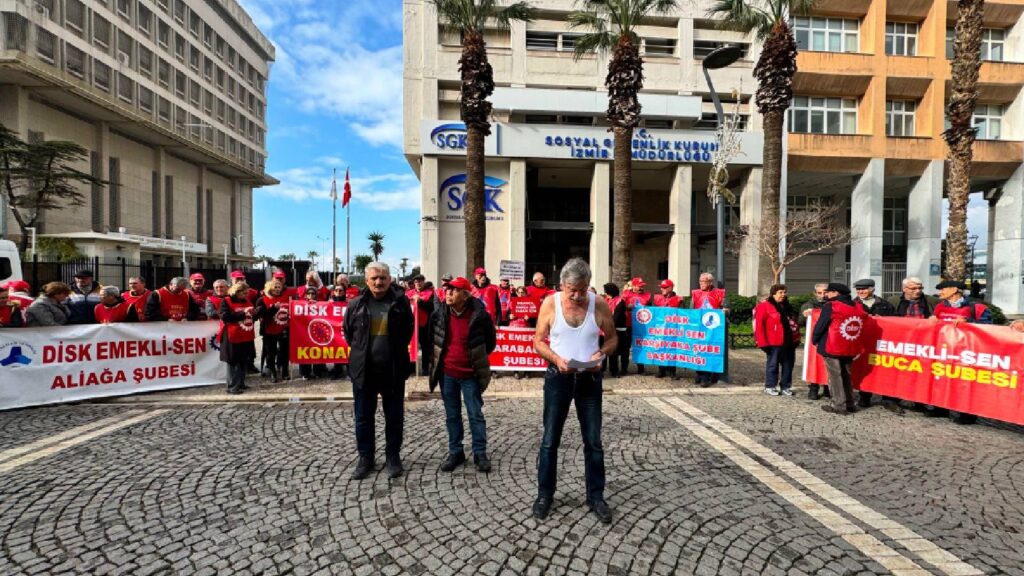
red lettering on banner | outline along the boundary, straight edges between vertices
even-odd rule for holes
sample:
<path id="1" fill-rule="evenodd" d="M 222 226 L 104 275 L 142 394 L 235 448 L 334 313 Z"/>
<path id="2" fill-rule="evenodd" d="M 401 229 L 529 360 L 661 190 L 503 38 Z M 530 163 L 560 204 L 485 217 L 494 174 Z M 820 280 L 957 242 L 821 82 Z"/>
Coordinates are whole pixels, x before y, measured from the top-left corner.
<path id="1" fill-rule="evenodd" d="M 496 347 L 489 357 L 490 366 L 492 370 L 539 371 L 546 370 L 548 363 L 535 352 L 533 345 L 534 330 L 530 328 L 499 327 L 496 331 Z"/>
<path id="2" fill-rule="evenodd" d="M 347 309 L 347 302 L 319 302 L 291 301 L 289 313 L 289 361 L 294 363 L 315 364 L 347 364 L 349 360 L 349 347 L 344 338 L 343 329 L 344 316 Z"/>

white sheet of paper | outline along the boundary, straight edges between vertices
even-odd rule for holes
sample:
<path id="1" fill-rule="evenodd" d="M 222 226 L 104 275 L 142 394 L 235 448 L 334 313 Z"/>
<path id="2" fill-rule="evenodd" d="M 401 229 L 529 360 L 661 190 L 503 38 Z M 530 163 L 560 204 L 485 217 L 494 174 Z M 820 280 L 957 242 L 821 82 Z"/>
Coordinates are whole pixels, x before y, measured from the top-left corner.
<path id="1" fill-rule="evenodd" d="M 599 360 L 592 360 L 582 361 L 574 359 L 570 359 L 568 363 L 568 368 L 578 370 L 584 370 L 596 367 L 602 362 Z"/>

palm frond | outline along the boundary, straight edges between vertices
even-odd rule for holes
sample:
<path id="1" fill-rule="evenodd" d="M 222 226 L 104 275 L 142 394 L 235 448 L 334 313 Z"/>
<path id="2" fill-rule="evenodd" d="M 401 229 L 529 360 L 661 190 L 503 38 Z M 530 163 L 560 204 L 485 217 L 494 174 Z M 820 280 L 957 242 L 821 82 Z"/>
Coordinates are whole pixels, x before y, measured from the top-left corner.
<path id="1" fill-rule="evenodd" d="M 771 32 L 773 26 L 782 18 L 777 17 L 779 6 L 792 0 L 768 0 L 770 12 L 756 5 L 750 0 L 716 0 L 712 6 L 707 12 L 708 17 L 717 21 L 719 28 L 738 29 L 746 33 L 755 32 L 759 40 L 764 40 Z M 795 0 L 802 2 L 812 2 L 815 0 Z"/>
<path id="2" fill-rule="evenodd" d="M 804 16 L 810 13 L 819 0 L 790 0 L 789 5 L 789 10 L 791 15 Z"/>
<path id="3" fill-rule="evenodd" d="M 512 22 L 530 22 L 534 20 L 536 12 L 534 8 L 526 2 L 521 1 L 498 10 L 493 13 L 493 17 L 499 29 L 506 30 L 510 28 Z"/>

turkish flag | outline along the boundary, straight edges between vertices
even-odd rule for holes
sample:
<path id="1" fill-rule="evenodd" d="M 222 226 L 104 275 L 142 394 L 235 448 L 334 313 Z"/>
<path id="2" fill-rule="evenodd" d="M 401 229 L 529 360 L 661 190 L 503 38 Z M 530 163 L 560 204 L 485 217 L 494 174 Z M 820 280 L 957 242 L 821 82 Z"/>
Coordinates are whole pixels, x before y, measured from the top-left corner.
<path id="1" fill-rule="evenodd" d="M 350 201 L 352 194 L 350 182 L 349 177 L 349 170 L 347 167 L 346 172 L 344 187 L 343 200 L 342 204 L 345 208 Z"/>

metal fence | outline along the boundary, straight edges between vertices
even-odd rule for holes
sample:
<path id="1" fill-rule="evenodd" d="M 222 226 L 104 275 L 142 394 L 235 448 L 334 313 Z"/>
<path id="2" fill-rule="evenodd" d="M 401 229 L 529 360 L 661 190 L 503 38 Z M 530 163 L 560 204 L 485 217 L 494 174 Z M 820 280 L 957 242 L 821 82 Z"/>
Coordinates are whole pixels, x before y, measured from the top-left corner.
<path id="1" fill-rule="evenodd" d="M 148 288 L 164 286 L 172 278 L 201 272 L 206 277 L 208 287 L 216 279 L 227 279 L 230 271 L 223 266 L 207 267 L 190 267 L 186 269 L 181 266 L 156 266 L 151 262 L 118 258 L 112 261 L 96 257 L 75 259 L 64 261 L 49 261 L 34 257 L 32 261 L 25 266 L 23 272 L 25 279 L 32 287 L 33 293 L 37 293 L 45 283 L 59 281 L 71 284 L 76 273 L 83 270 L 91 271 L 96 281 L 103 285 L 115 285 L 126 291 L 128 278 L 138 276 L 144 279 Z M 250 285 L 262 289 L 266 276 L 265 270 L 253 270 L 242 268 Z"/>
<path id="2" fill-rule="evenodd" d="M 875 290 L 878 294 L 885 298 L 896 295 L 899 295 L 902 291 L 902 281 L 906 277 L 907 269 L 906 263 L 882 262 L 882 284 L 879 290 Z M 845 263 L 845 278 L 834 278 L 835 281 L 843 281 L 852 288 L 852 282 L 856 280 L 851 278 L 850 262 Z"/>

